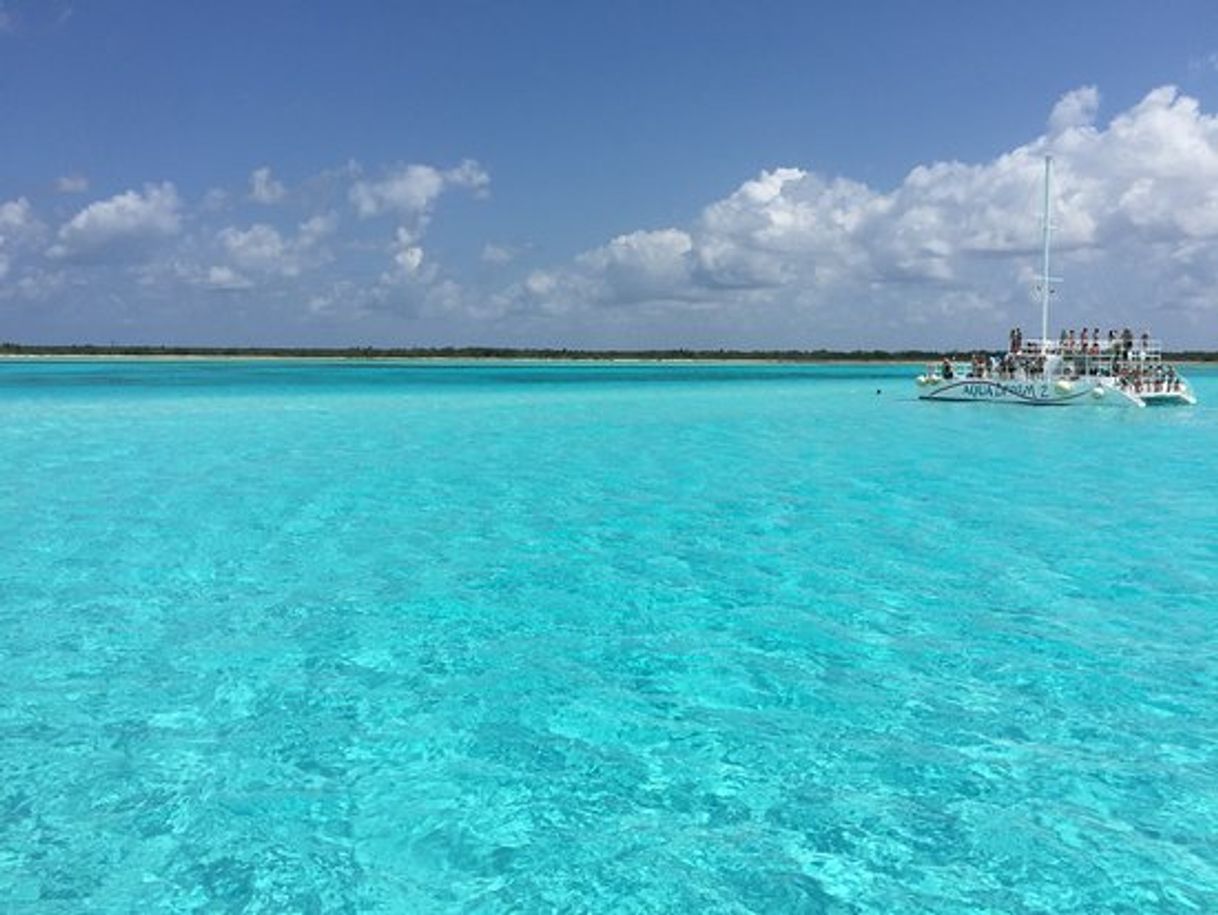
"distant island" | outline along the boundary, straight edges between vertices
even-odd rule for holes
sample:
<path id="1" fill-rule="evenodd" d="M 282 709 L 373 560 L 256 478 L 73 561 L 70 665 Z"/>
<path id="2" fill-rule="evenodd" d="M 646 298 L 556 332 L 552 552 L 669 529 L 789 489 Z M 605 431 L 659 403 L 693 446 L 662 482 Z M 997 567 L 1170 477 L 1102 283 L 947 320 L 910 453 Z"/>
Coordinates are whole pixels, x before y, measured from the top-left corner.
<path id="1" fill-rule="evenodd" d="M 939 360 L 948 352 L 958 355 L 970 352 L 967 348 L 953 351 L 901 350 L 838 350 L 824 349 L 798 350 L 670 349 L 590 349 L 465 346 L 453 347 L 370 347 L 180 346 L 171 345 L 27 344 L 0 341 L 0 356 L 141 357 L 373 359 L 454 359 L 624 361 L 764 361 L 787 362 L 914 362 Z M 1199 362 L 1218 362 L 1218 351 L 1182 350 L 1163 354 L 1174 361 Z"/>

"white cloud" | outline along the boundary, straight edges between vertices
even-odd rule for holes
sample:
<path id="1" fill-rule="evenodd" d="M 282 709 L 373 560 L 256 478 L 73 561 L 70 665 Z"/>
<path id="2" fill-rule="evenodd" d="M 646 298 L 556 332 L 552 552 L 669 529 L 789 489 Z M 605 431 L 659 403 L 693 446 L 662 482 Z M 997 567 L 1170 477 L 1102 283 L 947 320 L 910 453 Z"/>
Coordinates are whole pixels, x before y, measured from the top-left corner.
<path id="1" fill-rule="evenodd" d="M 239 268 L 261 274 L 295 277 L 305 270 L 327 262 L 331 254 L 321 245 L 336 229 L 338 221 L 336 214 L 329 213 L 315 216 L 301 223 L 294 238 L 286 238 L 273 226 L 262 223 L 254 224 L 246 230 L 231 226 L 218 231 L 216 239 L 231 262 Z"/>
<path id="2" fill-rule="evenodd" d="M 206 274 L 205 285 L 209 288 L 222 291 L 237 291 L 251 288 L 253 284 L 249 279 L 227 266 L 211 266 Z"/>
<path id="3" fill-rule="evenodd" d="M 963 320 L 999 325 L 1032 313 L 1023 271 L 1037 259 L 1043 155 L 1055 156 L 1054 222 L 1057 254 L 1075 271 L 1070 288 L 1074 313 L 1094 321 L 1100 307 L 1115 320 L 1188 291 L 1218 286 L 1218 256 L 1181 258 L 1180 252 L 1200 242 L 1218 246 L 1218 119 L 1172 87 L 1157 88 L 1135 106 L 1097 127 L 1098 90 L 1087 86 L 1066 94 L 1054 107 L 1046 134 L 986 163 L 938 162 L 914 168 L 899 186 L 887 193 L 843 178 L 831 179 L 797 167 L 767 170 L 709 206 L 692 225 L 626 233 L 562 266 L 536 271 L 504 294 L 514 308 L 579 310 L 608 305 L 669 309 L 694 304 L 744 315 L 769 308 L 816 318 L 818 330 L 857 339 L 907 327 Z M 1098 290 L 1115 288 L 1127 296 L 1119 302 L 1100 302 Z M 1192 272 L 1187 288 L 1180 273 Z"/>
<path id="4" fill-rule="evenodd" d="M 348 198 L 362 219 L 385 214 L 396 215 L 402 222 L 390 247 L 393 265 L 381 278 L 381 283 L 386 286 L 402 282 L 431 283 L 436 275 L 436 264 L 424 265 L 424 250 L 420 243 L 429 223 L 436 200 L 450 188 L 457 187 L 472 191 L 477 196 L 484 195 L 489 184 L 489 175 L 474 160 L 465 160 L 453 169 L 443 170 L 425 164 L 412 164 L 395 168 L 379 181 L 358 180 L 350 187 Z"/>
<path id="5" fill-rule="evenodd" d="M 312 217 L 299 225 L 298 234 L 298 245 L 303 248 L 312 248 L 326 238 L 334 234 L 338 226 L 338 217 L 333 212 Z"/>
<path id="6" fill-rule="evenodd" d="M 181 223 L 179 196 L 172 182 L 146 184 L 142 193 L 132 190 L 90 204 L 59 229 L 59 242 L 49 253 L 57 257 L 71 256 L 134 244 L 145 243 L 177 234 Z"/>
<path id="7" fill-rule="evenodd" d="M 484 193 L 490 182 L 490 178 L 486 171 L 475 161 L 471 159 L 465 159 L 458 166 L 443 173 L 446 181 L 449 185 L 466 188 L 471 190 L 478 194 Z"/>
<path id="8" fill-rule="evenodd" d="M 986 162 L 941 161 L 916 165 L 896 186 L 882 188 L 819 172 L 811 166 L 768 168 L 719 196 L 688 222 L 626 231 L 565 262 L 530 270 L 514 261 L 524 251 L 496 243 L 483 246 L 482 260 L 505 269 L 480 273 L 516 277 L 506 288 L 466 289 L 441 266 L 427 235 L 431 217 L 453 189 L 477 196 L 490 186 L 486 172 L 472 160 L 448 169 L 419 164 L 368 173 L 355 164 L 301 182 L 296 195 L 319 213 L 298 223 L 270 219 L 235 225 L 215 214 L 245 197 L 211 192 L 189 211 L 170 182 L 150 185 L 87 205 L 59 228 L 51 254 L 66 258 L 56 281 L 74 290 L 98 278 L 73 272 L 71 260 L 151 250 L 150 243 L 168 240 L 147 263 L 149 270 L 120 274 L 203 289 L 244 289 L 309 276 L 298 300 L 336 320 L 376 311 L 506 321 L 500 325 L 523 340 L 528 328 L 538 328 L 552 340 L 584 332 L 589 343 L 613 327 L 629 342 L 719 340 L 721 345 L 937 345 L 1005 339 L 1006 328 L 1036 319 L 1031 294 L 1039 244 L 1043 155 L 1054 155 L 1055 269 L 1067 277 L 1054 310 L 1061 322 L 1142 325 L 1154 315 L 1179 329 L 1162 334 L 1173 344 L 1194 327 L 1218 345 L 1218 156 L 1218 118 L 1171 86 L 1156 89 L 1125 110 L 1100 120 L 1100 93 L 1089 85 L 1065 94 L 1049 111 L 1043 134 Z M 0 203 L 0 296 L 16 297 L 22 281 L 48 289 L 53 280 L 34 278 L 47 233 L 25 197 Z M 255 171 L 250 187 L 274 196 L 277 183 L 269 169 Z M 385 272 L 368 278 L 368 252 L 383 256 Z M 345 197 L 354 214 L 344 219 L 330 208 Z M 355 217 L 384 219 L 380 229 Z"/>
<path id="9" fill-rule="evenodd" d="M 399 227 L 396 234 L 393 259 L 395 264 L 407 275 L 412 276 L 418 275 L 424 256 L 423 249 L 417 243 L 415 236 L 404 228 Z"/>
<path id="10" fill-rule="evenodd" d="M 393 265 L 379 277 L 379 285 L 384 288 L 408 286 L 417 289 L 421 289 L 434 282 L 440 273 L 437 264 L 428 260 L 421 244 L 421 233 L 412 231 L 405 227 L 398 227 L 393 241 L 389 247 Z"/>
<path id="11" fill-rule="evenodd" d="M 254 170 L 250 177 L 250 198 L 258 203 L 271 204 L 279 201 L 286 195 L 286 190 L 283 184 L 272 177 L 270 168 L 265 166 Z"/>
<path id="12" fill-rule="evenodd" d="M 14 200 L 0 203 L 0 238 L 6 238 L 27 233 L 34 227 L 35 223 L 31 206 L 25 197 L 21 197 Z"/>
<path id="13" fill-rule="evenodd" d="M 324 288 L 313 293 L 306 301 L 307 312 L 314 317 L 352 316 L 361 317 L 366 314 L 365 304 L 366 290 L 349 280 L 339 280 Z"/>
<path id="14" fill-rule="evenodd" d="M 424 213 L 444 189 L 444 182 L 441 172 L 430 166 L 410 164 L 378 182 L 358 181 L 351 187 L 350 200 L 361 217 L 369 217 L 385 212 L 398 212 L 411 215 Z"/>
<path id="15" fill-rule="evenodd" d="M 349 199 L 359 215 L 365 218 L 386 213 L 424 219 L 437 198 L 449 187 L 460 187 L 480 192 L 489 185 L 489 175 L 473 160 L 466 160 L 455 168 L 444 171 L 429 165 L 413 164 L 395 168 L 379 181 L 358 180 L 350 188 Z"/>
<path id="16" fill-rule="evenodd" d="M 706 286 L 725 290 L 775 288 L 794 282 L 806 269 L 820 269 L 822 280 L 855 266 L 864 256 L 858 237 L 869 217 L 884 206 L 877 196 L 863 185 L 841 179 L 829 182 L 812 173 L 792 168 L 779 168 L 744 183 L 734 194 L 707 207 L 695 234 L 699 281 Z"/>
<path id="17" fill-rule="evenodd" d="M 691 275 L 693 243 L 689 234 L 676 228 L 656 231 L 638 231 L 614 238 L 607 245 L 586 253 L 579 258 L 580 266 L 603 279 L 606 288 L 602 296 L 605 301 L 616 304 L 686 297 Z"/>
<path id="18" fill-rule="evenodd" d="M 31 219 L 29 203 L 24 197 L 0 204 L 0 280 L 4 279 L 11 269 L 12 259 L 6 248 L 11 247 L 10 238 L 24 233 Z"/>
<path id="19" fill-rule="evenodd" d="M 42 223 L 36 218 L 28 199 L 21 197 L 13 200 L 0 203 L 0 279 L 8 277 L 17 257 L 28 250 L 42 238 L 44 230 Z"/>
<path id="20" fill-rule="evenodd" d="M 89 186 L 88 179 L 81 174 L 60 176 L 56 182 L 56 190 L 60 193 L 68 194 L 83 193 L 87 191 Z"/>
<path id="21" fill-rule="evenodd" d="M 514 312 L 526 313 L 535 311 L 547 315 L 566 315 L 597 302 L 603 302 L 606 298 L 606 285 L 604 281 L 590 272 L 562 268 L 550 270 L 532 270 L 522 282 L 514 285 L 491 299 L 498 313 L 503 314 Z"/>
<path id="22" fill-rule="evenodd" d="M 418 274 L 424 255 L 423 249 L 418 246 L 406 245 L 398 248 L 394 256 L 394 262 L 407 274 L 413 276 Z"/>
<path id="23" fill-rule="evenodd" d="M 538 270 L 530 273 L 525 282 L 525 288 L 532 295 L 543 298 L 552 296 L 559 286 L 559 277 L 554 273 Z"/>
<path id="24" fill-rule="evenodd" d="M 299 267 L 290 253 L 288 245 L 275 227 L 264 224 L 256 224 L 244 230 L 228 226 L 219 232 L 217 239 L 233 262 L 243 268 L 270 273 L 278 273 L 288 276 L 299 274 Z"/>
<path id="25" fill-rule="evenodd" d="M 1093 124 L 1099 105 L 1099 92 L 1095 86 L 1085 86 L 1067 93 L 1055 104 L 1049 119 L 1049 127 L 1051 135 L 1058 135 L 1067 130 L 1089 127 Z"/>

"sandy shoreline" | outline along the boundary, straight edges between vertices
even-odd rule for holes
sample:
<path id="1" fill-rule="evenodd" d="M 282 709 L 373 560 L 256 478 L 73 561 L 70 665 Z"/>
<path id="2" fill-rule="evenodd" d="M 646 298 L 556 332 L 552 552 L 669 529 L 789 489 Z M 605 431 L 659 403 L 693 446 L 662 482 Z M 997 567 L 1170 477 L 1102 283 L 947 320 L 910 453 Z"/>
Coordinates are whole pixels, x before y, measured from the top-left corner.
<path id="1" fill-rule="evenodd" d="M 839 355 L 821 357 L 812 355 L 788 357 L 763 355 L 699 356 L 614 356 L 578 355 L 529 356 L 326 354 L 214 353 L 24 353 L 0 352 L 0 364 L 7 362 L 225 362 L 310 363 L 368 363 L 541 365 L 548 364 L 579 365 L 718 365 L 747 364 L 762 365 L 922 365 L 942 359 L 941 355 L 874 357 L 854 357 Z M 1165 354 L 1165 358 L 1181 365 L 1201 367 L 1218 363 L 1218 354 L 1201 358 L 1180 358 Z"/>
<path id="2" fill-rule="evenodd" d="M 676 365 L 785 364 L 845 365 L 918 364 L 927 360 L 914 358 L 793 358 L 751 357 L 700 358 L 600 357 L 507 357 L 455 356 L 269 355 L 265 354 L 233 355 L 184 354 L 180 355 L 141 354 L 14 354 L 0 354 L 0 362 L 26 361 L 30 362 L 51 361 L 181 362 L 188 361 L 213 362 L 321 362 L 507 364 L 616 364 L 637 365 L 660 364 Z"/>

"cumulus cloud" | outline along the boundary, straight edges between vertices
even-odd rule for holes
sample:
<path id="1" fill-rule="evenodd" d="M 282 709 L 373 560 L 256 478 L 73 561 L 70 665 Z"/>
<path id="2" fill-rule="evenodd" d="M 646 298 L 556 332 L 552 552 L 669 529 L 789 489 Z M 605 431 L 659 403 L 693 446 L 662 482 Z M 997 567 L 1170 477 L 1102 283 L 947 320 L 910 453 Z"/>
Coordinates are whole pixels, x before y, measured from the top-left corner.
<path id="1" fill-rule="evenodd" d="M 315 216 L 301 223 L 294 237 L 286 237 L 275 227 L 262 223 L 257 223 L 244 230 L 230 225 L 217 232 L 216 240 L 232 264 L 238 268 L 261 274 L 295 278 L 304 270 L 326 262 L 330 256 L 321 243 L 335 231 L 338 222 L 335 214 L 329 213 Z"/>
<path id="2" fill-rule="evenodd" d="M 299 300 L 331 320 L 377 311 L 505 320 L 502 328 L 544 328 L 552 341 L 586 332 L 590 344 L 604 328 L 624 328 L 622 339 L 642 345 L 661 339 L 737 345 L 931 345 L 1002 340 L 1008 327 L 1037 319 L 1032 295 L 1038 263 L 1043 157 L 1054 156 L 1054 269 L 1067 277 L 1054 310 L 1062 322 L 1141 325 L 1153 315 L 1177 329 L 1164 335 L 1174 344 L 1196 327 L 1217 345 L 1218 279 L 1218 119 L 1172 86 L 1153 90 L 1135 105 L 1104 118 L 1098 89 L 1085 85 L 1047 106 L 1043 133 L 990 160 L 929 162 L 915 166 L 895 186 L 879 187 L 819 171 L 810 163 L 765 169 L 709 202 L 688 222 L 627 230 L 564 262 L 525 270 L 512 246 L 487 243 L 481 260 L 505 269 L 481 272 L 512 280 L 505 286 L 468 290 L 441 268 L 427 235 L 432 215 L 454 190 L 478 196 L 489 188 L 489 175 L 472 159 L 448 169 L 414 163 L 378 172 L 353 164 L 300 183 L 298 196 L 320 212 L 300 223 L 265 219 L 238 225 L 219 217 L 245 196 L 211 191 L 189 215 L 193 232 L 182 231 L 188 216 L 171 183 L 153 184 L 87 205 L 58 229 L 50 255 L 62 258 L 64 288 L 79 287 L 72 260 L 153 251 L 147 276 L 200 289 L 237 290 L 311 276 Z M 0 296 L 13 296 L 23 280 L 33 279 L 47 235 L 25 197 L 0 203 Z M 249 193 L 269 200 L 280 186 L 268 167 L 251 174 Z M 368 279 L 367 252 L 382 256 L 385 271 Z M 340 219 L 335 207 L 351 206 L 354 218 Z"/>
<path id="3" fill-rule="evenodd" d="M 393 261 L 406 275 L 417 276 L 422 265 L 424 254 L 422 247 L 418 245 L 416 237 L 404 228 L 398 228 L 393 247 Z"/>
<path id="4" fill-rule="evenodd" d="M 58 243 L 48 252 L 54 257 L 68 257 L 122 247 L 138 246 L 177 234 L 181 226 L 180 200 L 174 185 L 168 181 L 160 184 L 146 184 L 142 193 L 131 190 L 88 205 L 58 230 Z"/>
<path id="5" fill-rule="evenodd" d="M 283 184 L 273 178 L 269 167 L 264 166 L 254 170 L 250 177 L 250 198 L 258 203 L 271 204 L 278 202 L 285 196 L 286 190 Z"/>
<path id="6" fill-rule="evenodd" d="M 429 282 L 435 277 L 435 264 L 424 267 L 424 251 L 420 243 L 429 223 L 436 202 L 450 187 L 471 190 L 477 196 L 484 195 L 489 184 L 489 175 L 473 160 L 466 159 L 454 168 L 443 170 L 425 164 L 411 164 L 391 169 L 382 179 L 374 181 L 361 179 L 354 182 L 348 194 L 349 200 L 361 218 L 368 218 L 384 214 L 394 215 L 401 221 L 390 248 L 394 266 L 380 278 L 383 285 L 402 281 Z"/>
<path id="7" fill-rule="evenodd" d="M 24 196 L 0 204 L 0 238 L 9 238 L 30 232 L 36 224 L 30 203 Z"/>
<path id="8" fill-rule="evenodd" d="M 251 288 L 253 284 L 249 279 L 227 266 L 221 265 L 210 267 L 205 277 L 204 286 L 219 291 L 237 291 Z"/>
<path id="9" fill-rule="evenodd" d="M 56 189 L 59 193 L 68 194 L 83 193 L 87 191 L 89 186 L 88 179 L 84 176 L 79 174 L 62 176 L 56 180 Z"/>
<path id="10" fill-rule="evenodd" d="M 15 259 L 20 251 L 30 248 L 41 236 L 43 227 L 34 214 L 28 199 L 21 197 L 13 200 L 0 203 L 0 281 L 9 275 Z"/>
<path id="11" fill-rule="evenodd" d="M 315 215 L 299 225 L 297 245 L 302 248 L 309 249 L 313 248 L 326 238 L 334 234 L 338 226 L 338 214 L 330 213 Z"/>
<path id="12" fill-rule="evenodd" d="M 1058 135 L 1068 130 L 1087 127 L 1092 125 L 1099 106 L 1099 92 L 1095 86 L 1085 86 L 1067 93 L 1054 106 L 1049 119 L 1050 134 Z"/>
<path id="13" fill-rule="evenodd" d="M 266 272 L 275 272 L 290 276 L 298 273 L 299 269 L 294 260 L 289 257 L 288 245 L 275 227 L 264 224 L 256 224 L 245 230 L 234 227 L 226 227 L 219 232 L 217 239 L 230 258 L 241 267 Z"/>
<path id="14" fill-rule="evenodd" d="M 438 170 L 426 165 L 410 165 L 377 182 L 359 181 L 351 187 L 350 200 L 361 217 L 371 217 L 387 211 L 394 211 L 410 215 L 423 213 L 439 195 L 445 186 L 442 176 Z"/>
<path id="15" fill-rule="evenodd" d="M 857 336 L 859 317 L 897 327 L 959 318 L 996 324 L 1032 311 L 1024 285 L 1039 244 L 1041 181 L 1045 154 L 1055 157 L 1054 221 L 1057 254 L 1072 263 L 1085 290 L 1093 276 L 1110 290 L 1112 274 L 1128 277 L 1125 290 L 1144 290 L 1143 302 L 1107 303 L 1104 308 L 1145 307 L 1145 295 L 1161 301 L 1185 288 L 1177 276 L 1155 290 L 1152 281 L 1181 273 L 1181 263 L 1206 280 L 1218 281 L 1218 257 L 1183 258 L 1181 253 L 1197 243 L 1218 244 L 1218 120 L 1171 86 L 1158 89 L 1105 125 L 1096 125 L 1100 93 L 1092 86 L 1066 93 L 1052 109 L 1045 134 L 984 164 L 941 162 L 915 167 L 897 187 L 889 191 L 799 168 L 768 169 L 711 205 L 691 225 L 625 233 L 561 266 L 537 271 L 505 293 L 512 306 L 552 311 L 614 306 L 703 307 L 750 310 L 769 306 L 820 317 Z M 1072 306 L 1090 317 L 1099 300 L 1081 291 Z"/>
<path id="16" fill-rule="evenodd" d="M 489 184 L 489 176 L 474 160 L 466 160 L 454 169 L 441 170 L 429 165 L 411 164 L 395 168 L 378 181 L 358 180 L 352 186 L 349 193 L 350 201 L 360 216 L 366 218 L 386 213 L 415 218 L 425 217 L 438 197 L 449 187 L 460 187 L 482 193 Z"/>
<path id="17" fill-rule="evenodd" d="M 603 279 L 606 289 L 604 298 L 608 303 L 618 304 L 670 298 L 680 298 L 689 285 L 692 263 L 693 241 L 689 234 L 676 228 L 654 231 L 638 231 L 616 237 L 606 245 L 582 255 L 579 259 L 580 266 Z"/>
<path id="18" fill-rule="evenodd" d="M 444 176 L 446 181 L 449 185 L 465 188 L 473 191 L 477 195 L 484 194 L 489 185 L 490 181 L 489 175 L 475 160 L 465 159 L 458 166 L 445 172 Z"/>
<path id="19" fill-rule="evenodd" d="M 389 247 L 392 263 L 390 267 L 379 276 L 379 285 L 383 291 L 388 289 L 409 287 L 417 291 L 423 289 L 436 281 L 439 275 L 439 265 L 428 259 L 421 243 L 421 233 L 399 226 Z"/>

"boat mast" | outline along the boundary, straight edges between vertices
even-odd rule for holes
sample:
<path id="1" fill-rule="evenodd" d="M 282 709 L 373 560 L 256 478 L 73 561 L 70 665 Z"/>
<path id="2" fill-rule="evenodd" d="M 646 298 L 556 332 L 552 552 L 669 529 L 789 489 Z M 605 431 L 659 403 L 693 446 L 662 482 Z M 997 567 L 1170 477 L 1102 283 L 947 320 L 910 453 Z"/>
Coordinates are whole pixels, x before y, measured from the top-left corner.
<path id="1" fill-rule="evenodd" d="M 1048 317 L 1050 290 L 1050 249 L 1051 231 L 1050 208 L 1050 189 L 1052 157 L 1045 155 L 1043 214 L 1043 255 L 1041 284 L 1042 314 L 1042 330 L 1041 339 L 1047 343 L 1049 339 L 1048 332 Z"/>

